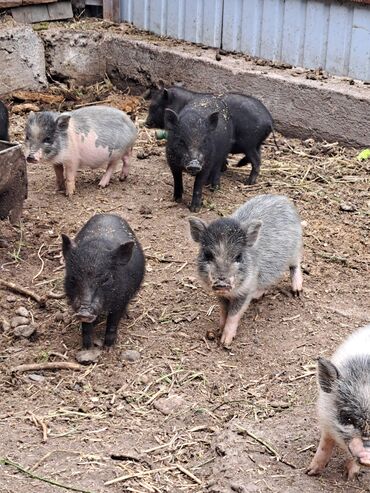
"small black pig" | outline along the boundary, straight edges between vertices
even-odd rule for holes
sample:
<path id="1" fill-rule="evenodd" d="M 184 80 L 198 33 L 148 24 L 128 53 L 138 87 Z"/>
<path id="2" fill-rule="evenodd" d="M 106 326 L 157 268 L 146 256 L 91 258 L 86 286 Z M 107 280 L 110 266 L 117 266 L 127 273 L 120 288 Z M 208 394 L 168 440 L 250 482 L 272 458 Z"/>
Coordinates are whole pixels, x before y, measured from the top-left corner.
<path id="1" fill-rule="evenodd" d="M 66 295 L 82 325 L 82 337 L 83 347 L 87 349 L 92 346 L 93 328 L 101 314 L 107 314 L 107 323 L 104 344 L 109 347 L 115 344 L 117 333 L 117 328 L 121 318 L 125 315 L 128 304 L 139 288 L 143 279 L 145 270 L 145 259 L 141 246 L 127 222 L 118 216 L 109 214 L 99 214 L 92 217 L 79 232 L 73 241 L 67 235 L 62 235 L 63 245 L 63 252 L 66 267 L 65 284 Z"/>
<path id="2" fill-rule="evenodd" d="M 0 140 L 9 141 L 8 126 L 9 128 L 9 119 L 7 107 L 5 105 L 1 100 L 0 103 Z"/>
<path id="3" fill-rule="evenodd" d="M 271 115 L 263 103 L 254 97 L 233 93 L 228 93 L 216 96 L 226 104 L 230 115 L 232 127 L 232 145 L 229 152 L 232 154 L 244 154 L 244 157 L 237 164 L 238 167 L 246 165 L 249 162 L 252 166 L 252 170 L 245 183 L 252 185 L 255 184 L 259 173 L 261 162 L 261 145 L 273 130 L 273 120 Z M 158 90 L 153 93 L 146 124 L 150 128 L 154 127 L 165 128 L 165 110 L 168 108 L 178 113 L 189 103 L 198 99 L 211 96 L 210 94 L 203 94 L 187 90 L 183 88 L 174 86 L 167 89 L 162 86 Z"/>
<path id="4" fill-rule="evenodd" d="M 219 187 L 221 172 L 231 145 L 231 134 L 232 130 L 230 118 L 226 105 L 216 97 L 204 97 L 191 102 L 182 109 L 179 114 L 170 109 L 165 109 L 165 126 L 168 130 L 168 137 L 166 149 L 167 161 L 174 177 L 174 198 L 175 202 L 181 202 L 183 193 L 182 174 L 184 170 L 195 177 L 193 195 L 190 210 L 195 213 L 200 210 L 202 199 L 202 189 L 205 184 L 210 184 L 212 189 Z"/>

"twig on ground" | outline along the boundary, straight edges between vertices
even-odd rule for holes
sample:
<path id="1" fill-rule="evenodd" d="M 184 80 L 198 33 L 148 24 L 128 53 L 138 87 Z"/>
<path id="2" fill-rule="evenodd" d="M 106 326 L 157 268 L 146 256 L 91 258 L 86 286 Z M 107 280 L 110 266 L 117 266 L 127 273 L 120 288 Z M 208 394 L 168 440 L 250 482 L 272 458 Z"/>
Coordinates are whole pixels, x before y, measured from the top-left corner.
<path id="1" fill-rule="evenodd" d="M 54 480 L 39 476 L 27 470 L 23 467 L 7 458 L 0 458 L 0 464 L 7 465 L 11 466 L 15 468 L 19 471 L 32 478 L 64 489 L 81 493 L 93 493 L 93 492 L 79 488 L 74 487 L 65 485 Z"/>
<path id="2" fill-rule="evenodd" d="M 0 286 L 2 286 L 10 290 L 23 295 L 29 297 L 33 299 L 38 303 L 40 307 L 45 307 L 46 303 L 46 301 L 44 297 L 40 296 L 33 291 L 2 279 L 0 279 Z"/>
<path id="3" fill-rule="evenodd" d="M 37 255 L 41 262 L 41 266 L 39 271 L 37 273 L 32 279 L 32 281 L 33 283 L 42 272 L 44 268 L 45 263 L 41 255 L 41 252 L 42 248 L 46 245 L 42 244 L 39 249 L 37 253 Z"/>
<path id="4" fill-rule="evenodd" d="M 179 464 L 176 465 L 176 466 L 178 470 L 179 470 L 184 474 L 190 478 L 195 482 L 200 485 L 202 485 L 202 481 L 192 473 L 181 465 Z"/>
<path id="5" fill-rule="evenodd" d="M 269 444 L 262 439 L 256 436 L 256 435 L 249 431 L 245 428 L 239 425 L 237 425 L 241 432 L 247 435 L 256 441 L 260 444 L 272 455 L 277 459 L 277 461 L 285 464 L 294 469 L 296 469 L 296 466 L 282 458 L 278 452 Z"/>
<path id="6" fill-rule="evenodd" d="M 165 472 L 171 470 L 173 470 L 177 468 L 176 466 L 170 466 L 168 467 L 160 468 L 131 474 L 123 476 L 118 477 L 112 480 L 110 480 L 104 483 L 105 486 L 107 486 L 130 479 L 137 478 L 148 475 L 153 474 L 160 472 Z"/>
<path id="7" fill-rule="evenodd" d="M 10 368 L 12 372 L 24 372 L 38 370 L 59 370 L 63 369 L 76 370 L 82 371 L 85 367 L 73 362 L 69 362 L 63 361 L 61 362 L 51 362 L 41 363 L 25 364 Z"/>

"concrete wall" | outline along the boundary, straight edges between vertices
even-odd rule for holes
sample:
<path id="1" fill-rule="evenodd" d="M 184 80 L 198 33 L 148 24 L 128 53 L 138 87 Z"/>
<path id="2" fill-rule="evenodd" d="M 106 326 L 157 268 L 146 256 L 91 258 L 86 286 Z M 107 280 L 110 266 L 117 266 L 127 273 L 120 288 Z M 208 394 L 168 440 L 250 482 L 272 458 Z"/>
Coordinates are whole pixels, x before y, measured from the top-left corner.
<path id="1" fill-rule="evenodd" d="M 45 66 L 44 47 L 41 40 L 31 27 L 22 25 L 22 26 L 10 28 L 0 29 L 0 95 L 18 89 L 39 89 L 47 85 Z"/>
<path id="2" fill-rule="evenodd" d="M 358 85 L 354 86 L 335 78 L 324 81 L 312 80 L 269 67 L 260 67 L 239 57 L 223 57 L 221 62 L 215 61 L 215 50 L 202 50 L 194 46 L 184 45 L 171 46 L 168 42 L 157 40 L 155 44 L 137 38 L 111 33 L 94 33 L 63 30 L 61 31 L 47 31 L 42 34 L 45 44 L 48 69 L 52 75 L 63 74 L 68 77 L 75 79 L 78 84 L 99 81 L 106 72 L 114 81 L 132 80 L 144 86 L 148 86 L 162 79 L 168 84 L 181 82 L 188 88 L 200 91 L 233 91 L 252 95 L 261 99 L 270 110 L 275 120 L 276 128 L 284 134 L 304 138 L 311 137 L 353 145 L 366 146 L 370 144 L 370 92 L 367 87 Z"/>

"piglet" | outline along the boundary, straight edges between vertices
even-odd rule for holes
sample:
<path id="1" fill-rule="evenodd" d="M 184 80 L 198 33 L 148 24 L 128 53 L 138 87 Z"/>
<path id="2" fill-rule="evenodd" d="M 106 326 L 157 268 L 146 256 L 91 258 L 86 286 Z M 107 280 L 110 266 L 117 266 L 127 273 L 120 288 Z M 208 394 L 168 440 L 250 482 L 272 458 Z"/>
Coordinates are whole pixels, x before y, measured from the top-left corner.
<path id="1" fill-rule="evenodd" d="M 270 195 L 260 195 L 249 200 L 230 216 L 213 221 L 208 225 L 200 218 L 190 218 L 190 230 L 193 240 L 201 245 L 198 257 L 198 271 L 201 279 L 218 297 L 221 310 L 220 327 L 222 332 L 221 343 L 228 347 L 235 336 L 240 319 L 253 299 L 261 297 L 267 288 L 276 283 L 289 267 L 293 293 L 298 295 L 302 289 L 302 274 L 300 265 L 302 253 L 302 230 L 299 216 L 293 204 L 284 196 Z"/>
<path id="2" fill-rule="evenodd" d="M 75 180 L 78 169 L 82 167 L 98 168 L 103 166 L 107 166 L 105 173 L 100 181 L 99 186 L 103 188 L 107 186 L 114 171 L 119 164 L 123 162 L 120 176 L 120 180 L 125 180 L 128 175 L 129 165 L 129 159 L 137 134 L 137 129 L 127 114 L 115 108 L 104 106 L 91 106 L 75 110 L 69 113 L 41 112 L 37 113 L 31 112 L 26 125 L 25 148 L 25 155 L 28 163 L 37 163 L 41 161 L 53 164 L 56 176 L 57 190 L 65 190 L 67 196 L 73 195 L 75 188 Z"/>
<path id="3" fill-rule="evenodd" d="M 145 270 L 145 258 L 140 244 L 127 222 L 118 216 L 110 214 L 99 214 L 92 217 L 79 232 L 74 240 L 65 235 L 62 235 L 66 271 L 65 278 L 65 291 L 68 299 L 78 318 L 81 322 L 83 347 L 89 349 L 92 345 L 93 328 L 101 315 L 105 315 L 107 319 L 105 338 L 105 346 L 111 346 L 116 342 L 117 328 L 121 318 L 126 314 L 127 305 L 139 289 L 143 279 Z"/>
<path id="4" fill-rule="evenodd" d="M 344 450 L 347 457 L 346 470 L 349 479 L 355 477 L 360 470 L 360 466 L 370 467 L 370 324 L 351 334 L 339 347 L 330 360 L 319 358 L 318 363 L 318 382 L 319 388 L 318 411 L 321 433 L 320 443 L 313 459 L 307 471 L 308 475 L 316 475 L 321 474 L 330 460 L 335 444 Z"/>

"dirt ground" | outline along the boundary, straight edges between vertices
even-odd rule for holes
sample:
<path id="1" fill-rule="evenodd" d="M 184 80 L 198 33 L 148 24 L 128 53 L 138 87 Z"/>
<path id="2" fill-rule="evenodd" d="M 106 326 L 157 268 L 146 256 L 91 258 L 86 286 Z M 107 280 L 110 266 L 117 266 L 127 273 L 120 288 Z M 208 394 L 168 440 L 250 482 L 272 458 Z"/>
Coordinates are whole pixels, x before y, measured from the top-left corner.
<path id="1" fill-rule="evenodd" d="M 94 213 L 115 212 L 129 221 L 146 251 L 147 271 L 144 285 L 130 307 L 130 319 L 121 321 L 118 342 L 112 353 L 103 351 L 98 362 L 79 371 L 36 371 L 29 373 L 13 373 L 10 368 L 23 363 L 73 361 L 82 344 L 79 327 L 64 299 L 48 299 L 46 308 L 39 308 L 34 301 L 2 289 L 0 303 L 3 328 L 0 332 L 0 399 L 0 457 L 8 459 L 37 475 L 81 492 L 199 493 L 316 492 L 368 492 L 370 473 L 365 470 L 358 480 L 348 483 L 343 477 L 343 455 L 337 453 L 321 478 L 310 478 L 304 474 L 317 446 L 319 433 L 315 411 L 316 396 L 315 361 L 318 355 L 329 356 L 348 333 L 370 321 L 369 294 L 369 164 L 356 161 L 358 151 L 333 144 L 297 141 L 278 136 L 279 151 L 269 138 L 263 150 L 263 165 L 258 184 L 252 187 L 241 184 L 250 167 L 235 169 L 236 157 L 231 158 L 219 192 L 206 191 L 200 217 L 209 220 L 228 214 L 251 197 L 263 193 L 284 193 L 294 201 L 304 222 L 304 296 L 300 299 L 291 298 L 288 275 L 262 299 L 252 305 L 244 317 L 231 350 L 225 350 L 205 335 L 218 324 L 218 307 L 215 299 L 205 292 L 196 275 L 196 246 L 189 238 L 187 220 L 193 179 L 186 177 L 184 205 L 172 203 L 172 180 L 164 155 L 164 141 L 156 141 L 153 130 L 144 129 L 145 109 L 142 100 L 131 111 L 140 130 L 128 180 L 121 184 L 116 174 L 109 188 L 101 190 L 97 186 L 103 170 L 79 172 L 76 194 L 70 200 L 54 190 L 54 171 L 48 166 L 28 165 L 29 194 L 20 228 L 15 228 L 5 221 L 0 224 L 1 235 L 10 245 L 0 250 L 0 277 L 44 295 L 63 292 L 63 273 L 60 233 L 74 235 Z M 31 478 L 10 465 L 0 465 L 1 493 L 48 493 L 62 491 L 59 487 Z M 31 339 L 17 339 L 7 324 L 21 305 L 30 311 L 38 331 Z M 12 102 L 11 137 L 22 141 L 26 114 Z M 127 350 L 137 350 L 142 357 L 132 364 L 121 356 Z M 96 86 L 92 100 L 105 98 L 104 88 Z M 69 106 L 81 104 L 79 91 Z M 164 410 L 169 395 L 172 412 Z M 65 103 L 52 106 L 56 109 L 68 107 Z M 105 484 L 121 476 L 121 482 Z"/>

